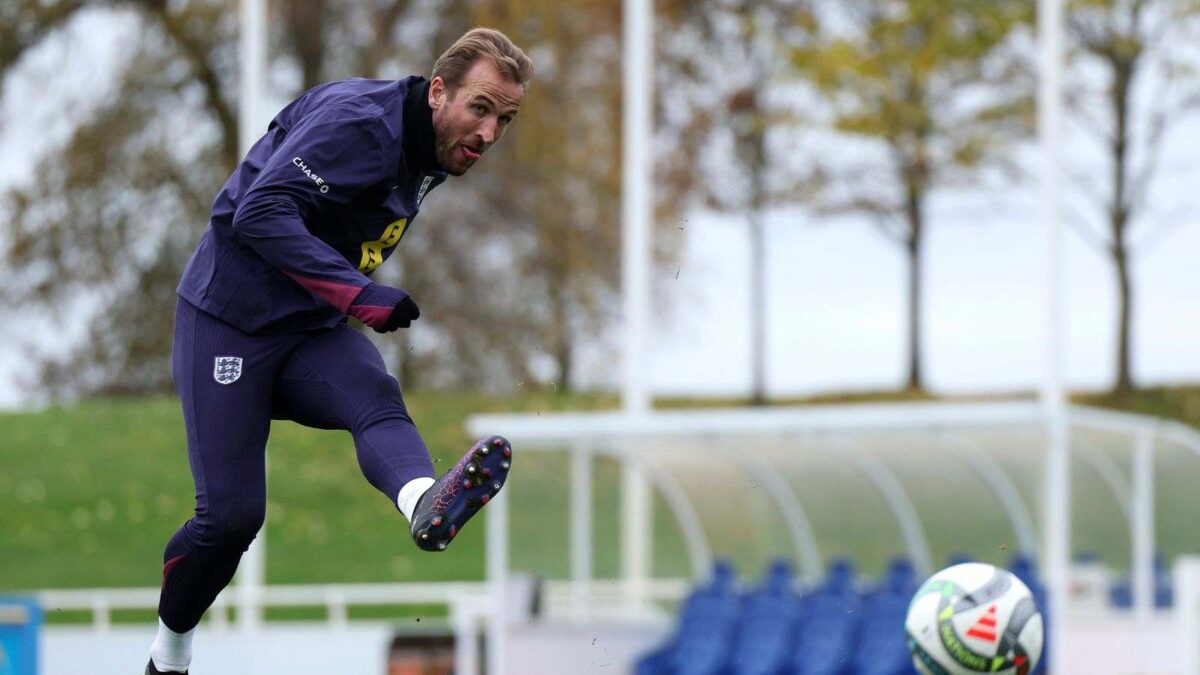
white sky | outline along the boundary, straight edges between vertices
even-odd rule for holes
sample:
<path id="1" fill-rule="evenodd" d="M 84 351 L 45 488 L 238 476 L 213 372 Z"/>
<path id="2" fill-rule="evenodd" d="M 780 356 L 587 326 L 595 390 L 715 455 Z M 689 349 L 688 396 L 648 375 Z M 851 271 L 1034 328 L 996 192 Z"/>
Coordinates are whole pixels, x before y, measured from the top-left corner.
<path id="1" fill-rule="evenodd" d="M 928 384 L 938 392 L 997 392 L 1036 388 L 1044 363 L 1045 243 L 1033 186 L 1015 186 L 1000 195 L 943 195 L 932 204 L 925 273 L 924 354 Z M 831 391 L 889 388 L 901 385 L 904 375 L 905 266 L 900 250 L 865 223 L 817 224 L 805 211 L 773 212 L 769 219 L 769 388 L 772 395 L 792 396 Z M 657 392 L 675 394 L 744 394 L 749 386 L 748 249 L 743 219 L 715 214 L 701 214 L 688 220 L 686 246 L 678 280 L 669 274 L 659 280 L 670 300 L 654 330 L 652 385 Z M 0 187 L 19 179 L 48 141 L 62 137 L 67 110 L 82 110 L 89 95 L 102 95 L 107 86 L 103 73 L 119 60 L 120 30 L 94 30 L 95 24 L 74 27 L 72 39 L 54 42 L 31 60 L 30 79 L 11 82 L 0 133 Z M 1142 384 L 1200 381 L 1200 304 L 1194 300 L 1200 287 L 1200 224 L 1181 226 L 1137 262 L 1133 373 Z M 1112 381 L 1115 345 L 1115 283 L 1108 264 L 1073 234 L 1068 234 L 1066 344 L 1070 386 L 1101 389 Z M 1193 119 L 1173 136 L 1158 197 L 1178 203 L 1174 211 L 1194 219 L 1193 179 L 1200 165 L 1200 121 Z M 13 322 L 0 323 L 0 408 L 21 404 L 12 380 L 22 372 L 23 362 L 13 343 Z M 612 385 L 611 348 L 595 348 L 582 357 L 580 380 L 597 384 Z M 49 89 L 66 107 L 57 111 L 44 94 Z M 60 63 L 77 64 L 63 72 Z"/>
<path id="2" fill-rule="evenodd" d="M 775 215 L 769 225 L 769 316 L 768 385 L 772 395 L 791 396 L 828 391 L 887 388 L 902 385 L 905 374 L 906 268 L 899 249 L 867 224 L 813 227 L 803 213 Z M 1046 275 L 1044 231 L 1032 213 L 1028 219 L 938 225 L 931 229 L 925 268 L 924 357 L 929 387 L 942 392 L 997 392 L 1037 388 L 1045 363 L 1045 301 Z M 653 383 L 658 392 L 739 394 L 749 390 L 748 246 L 744 222 L 710 216 L 692 222 L 673 320 L 656 326 Z M 1194 261 L 1200 246 L 1200 227 L 1183 227 L 1146 255 L 1137 266 L 1133 369 L 1140 383 L 1165 383 L 1200 380 L 1200 305 L 1187 299 L 1200 289 L 1200 268 Z M 1068 234 L 1066 273 L 1066 345 L 1068 378 L 1074 388 L 1103 388 L 1111 382 L 1114 372 L 1116 292 L 1110 267 L 1076 237 Z"/>

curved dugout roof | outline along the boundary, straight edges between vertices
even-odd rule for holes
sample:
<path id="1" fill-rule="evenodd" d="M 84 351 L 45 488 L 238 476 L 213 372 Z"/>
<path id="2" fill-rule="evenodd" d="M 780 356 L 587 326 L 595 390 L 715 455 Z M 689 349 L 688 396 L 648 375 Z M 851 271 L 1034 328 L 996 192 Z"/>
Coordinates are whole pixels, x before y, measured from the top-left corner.
<path id="1" fill-rule="evenodd" d="M 1036 555 L 1040 544 L 1038 523 L 1045 438 L 1042 407 L 1034 402 L 993 403 L 902 403 L 813 406 L 800 408 L 666 411 L 632 417 L 620 412 L 476 416 L 467 424 L 472 434 L 505 433 L 520 453 L 579 451 L 621 462 L 633 456 L 644 463 L 667 514 L 677 522 L 678 550 L 685 551 L 690 564 L 676 572 L 700 576 L 713 556 L 732 557 L 743 568 L 772 556 L 791 558 L 806 579 L 817 579 L 824 558 L 847 554 L 876 566 L 895 553 L 905 553 L 925 573 L 958 552 L 1001 562 L 1019 551 Z M 1076 552 L 1117 537 L 1129 544 L 1135 519 L 1135 472 L 1132 459 L 1138 439 L 1151 439 L 1154 457 L 1167 459 L 1158 474 L 1186 469 L 1200 477 L 1200 435 L 1185 425 L 1153 417 L 1084 407 L 1070 407 L 1074 536 Z M 1162 526 L 1175 533 L 1171 511 L 1150 490 L 1151 510 L 1163 512 Z M 537 472 L 533 461 L 521 470 Z"/>

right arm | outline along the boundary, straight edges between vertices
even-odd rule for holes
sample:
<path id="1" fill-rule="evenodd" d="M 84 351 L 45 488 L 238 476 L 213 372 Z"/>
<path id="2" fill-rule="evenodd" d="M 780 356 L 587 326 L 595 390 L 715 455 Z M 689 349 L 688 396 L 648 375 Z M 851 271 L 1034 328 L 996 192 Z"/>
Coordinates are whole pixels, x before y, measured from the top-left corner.
<path id="1" fill-rule="evenodd" d="M 342 207 L 371 186 L 386 179 L 385 154 L 372 119 L 339 119 L 335 112 L 318 112 L 301 121 L 275 150 L 241 200 L 233 219 L 234 233 L 261 256 L 321 300 L 381 332 L 408 325 L 419 313 L 406 292 L 371 282 L 337 251 L 308 231 L 305 223 L 308 218 Z"/>

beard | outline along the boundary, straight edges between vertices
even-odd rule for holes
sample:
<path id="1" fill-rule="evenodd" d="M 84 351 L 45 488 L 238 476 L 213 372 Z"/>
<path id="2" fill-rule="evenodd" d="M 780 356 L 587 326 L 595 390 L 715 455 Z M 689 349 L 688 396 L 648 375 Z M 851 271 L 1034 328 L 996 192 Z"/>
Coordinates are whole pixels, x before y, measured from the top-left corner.
<path id="1" fill-rule="evenodd" d="M 447 128 L 448 124 L 444 114 L 445 108 L 434 113 L 434 134 L 435 138 L 434 149 L 435 158 L 440 167 L 448 174 L 456 177 L 464 175 L 470 166 L 462 166 L 455 163 L 455 151 L 459 145 Z"/>

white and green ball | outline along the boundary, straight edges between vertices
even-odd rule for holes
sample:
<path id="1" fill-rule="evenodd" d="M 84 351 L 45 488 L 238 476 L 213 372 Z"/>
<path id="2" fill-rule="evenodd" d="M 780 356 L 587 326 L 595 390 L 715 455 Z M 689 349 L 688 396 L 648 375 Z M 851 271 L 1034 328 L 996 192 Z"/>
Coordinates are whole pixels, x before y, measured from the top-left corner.
<path id="1" fill-rule="evenodd" d="M 1028 587 L 1008 571 L 988 564 L 966 563 L 947 568 L 936 573 L 921 586 L 909 606 L 905 625 L 909 647 L 918 671 L 926 675 L 968 675 L 976 673 L 996 673 L 1004 675 L 1028 675 L 1041 658 L 1044 636 L 1043 618 Z"/>

